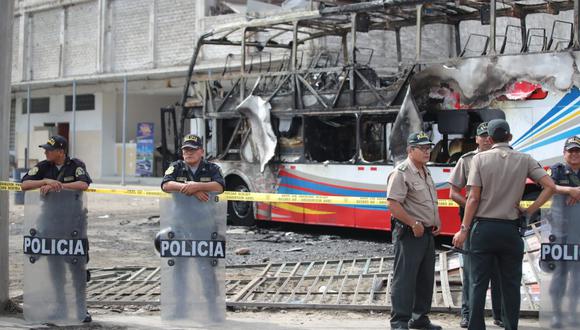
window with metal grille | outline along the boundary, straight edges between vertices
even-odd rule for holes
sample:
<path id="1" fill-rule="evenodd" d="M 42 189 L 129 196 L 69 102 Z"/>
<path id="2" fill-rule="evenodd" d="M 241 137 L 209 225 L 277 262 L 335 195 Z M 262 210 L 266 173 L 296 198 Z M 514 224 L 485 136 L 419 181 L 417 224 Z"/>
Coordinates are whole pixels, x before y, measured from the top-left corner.
<path id="1" fill-rule="evenodd" d="M 48 113 L 50 108 L 50 98 L 48 97 L 41 97 L 37 98 L 31 98 L 30 101 L 30 112 L 31 114 L 36 113 Z M 23 97 L 22 102 L 22 114 L 26 114 L 27 112 L 27 99 Z"/>
<path id="2" fill-rule="evenodd" d="M 95 98 L 94 94 L 82 94 L 76 96 L 76 111 L 95 110 Z M 65 98 L 65 111 L 72 112 L 73 99 L 73 95 L 66 95 Z"/>

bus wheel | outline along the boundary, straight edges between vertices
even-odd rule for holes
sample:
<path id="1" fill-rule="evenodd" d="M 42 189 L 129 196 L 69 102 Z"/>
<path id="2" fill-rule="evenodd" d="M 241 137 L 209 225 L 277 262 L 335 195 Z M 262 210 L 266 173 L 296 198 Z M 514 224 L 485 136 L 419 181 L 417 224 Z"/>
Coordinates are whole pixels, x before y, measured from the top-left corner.
<path id="1" fill-rule="evenodd" d="M 239 201 L 228 201 L 228 224 L 232 225 L 236 225 L 249 226 L 255 225 L 255 221 L 253 211 L 253 202 Z M 228 187 L 228 191 L 250 192 L 248 186 L 240 179 L 234 179 Z"/>

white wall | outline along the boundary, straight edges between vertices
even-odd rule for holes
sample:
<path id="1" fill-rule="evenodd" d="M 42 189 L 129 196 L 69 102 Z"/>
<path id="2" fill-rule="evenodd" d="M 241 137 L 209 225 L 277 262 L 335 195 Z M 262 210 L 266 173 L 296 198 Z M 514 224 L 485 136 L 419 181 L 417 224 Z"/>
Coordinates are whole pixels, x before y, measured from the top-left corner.
<path id="1" fill-rule="evenodd" d="M 160 108 L 166 106 L 173 104 L 179 100 L 179 96 L 149 95 L 129 94 L 127 100 L 127 129 L 126 142 L 135 141 L 136 137 L 137 125 L 140 122 L 150 122 L 154 123 L 154 136 L 156 145 L 161 142 L 161 133 Z M 122 142 L 123 96 L 121 93 L 116 99 L 116 143 Z"/>
<path id="2" fill-rule="evenodd" d="M 101 152 L 100 148 L 91 147 L 101 145 L 102 113 L 102 94 L 95 94 L 95 110 L 76 112 L 76 128 L 77 132 L 76 136 L 77 140 L 75 156 L 87 163 L 89 173 L 94 177 L 100 177 L 100 164 Z M 69 123 L 69 139 L 72 139 L 72 112 L 65 112 L 65 95 L 50 95 L 50 108 L 48 113 L 34 113 L 30 115 L 30 128 L 31 132 L 47 123 Z M 20 168 L 24 165 L 24 150 L 26 146 L 27 126 L 27 115 L 22 113 L 22 102 L 26 103 L 26 98 L 21 98 L 17 100 L 15 132 L 16 132 L 16 150 Z M 30 159 L 40 161 L 44 159 L 43 150 L 38 147 L 38 142 L 32 136 L 30 146 Z M 41 95 L 33 95 L 33 97 L 44 97 Z"/>

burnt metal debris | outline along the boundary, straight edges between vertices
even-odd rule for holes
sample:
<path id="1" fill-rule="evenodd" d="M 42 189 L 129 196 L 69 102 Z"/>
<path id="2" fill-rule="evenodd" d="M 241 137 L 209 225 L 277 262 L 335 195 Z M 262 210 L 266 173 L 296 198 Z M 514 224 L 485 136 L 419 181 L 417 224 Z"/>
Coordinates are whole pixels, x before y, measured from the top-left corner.
<path id="1" fill-rule="evenodd" d="M 169 130 L 173 135 L 172 141 L 175 145 L 192 119 L 199 119 L 198 130 L 205 138 L 207 157 L 219 160 L 242 160 L 259 163 L 262 171 L 267 161 L 368 163 L 393 161 L 400 157 L 401 150 L 389 150 L 390 146 L 403 145 L 401 139 L 410 128 L 421 126 L 422 122 L 414 122 L 406 127 L 393 126 L 410 84 L 421 118 L 437 107 L 429 97 L 433 88 L 458 92 L 471 108 L 486 107 L 489 97 L 502 93 L 508 83 L 521 76 L 521 72 L 493 73 L 485 82 L 462 85 L 457 76 L 468 74 L 460 70 L 470 65 L 464 60 L 495 62 L 497 55 L 532 52 L 551 54 L 578 46 L 578 23 L 555 20 L 549 35 L 546 28 L 526 28 L 526 16 L 539 13 L 555 14 L 575 8 L 572 0 L 537 1 L 507 0 L 501 2 L 468 0 L 444 1 L 421 1 L 383 0 L 365 2 L 326 1 L 316 10 L 295 11 L 233 22 L 210 30 L 197 40 L 180 104 L 162 111 L 162 152 L 166 165 L 178 156 L 179 148 L 169 142 Z M 404 65 L 400 35 L 401 28 L 446 23 L 455 28 L 455 57 L 431 68 L 421 63 L 419 41 L 415 63 Z M 371 60 L 378 55 L 372 45 L 357 44 L 357 38 L 372 31 L 394 31 L 399 68 L 394 71 L 379 67 Z M 460 22 L 475 20 L 492 25 L 499 16 L 520 19 L 520 25 L 509 25 L 497 35 L 470 34 L 462 50 L 459 29 Z M 259 108 L 239 112 L 238 107 L 249 96 L 261 98 L 261 107 L 270 108 L 269 115 L 253 116 Z M 382 143 L 369 145 L 364 137 L 378 134 L 380 126 L 397 135 L 382 138 Z M 337 147 L 331 150 L 317 142 L 329 136 L 335 138 Z M 563 54 L 554 58 L 566 66 L 573 54 Z M 566 78 L 553 73 L 557 88 L 567 88 L 557 82 Z M 217 72 L 207 69 L 221 63 L 224 67 Z M 417 28 L 415 40 L 421 40 L 421 29 Z M 577 9 L 574 13 L 574 22 L 578 21 Z M 562 36 L 553 31 L 566 31 Z"/>

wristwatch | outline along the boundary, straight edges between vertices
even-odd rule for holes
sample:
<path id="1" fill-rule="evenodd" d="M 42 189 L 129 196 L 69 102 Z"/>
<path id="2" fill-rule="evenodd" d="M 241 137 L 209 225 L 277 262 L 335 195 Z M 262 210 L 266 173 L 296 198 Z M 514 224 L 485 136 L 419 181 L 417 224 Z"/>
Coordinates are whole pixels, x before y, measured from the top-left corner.
<path id="1" fill-rule="evenodd" d="M 463 224 L 461 224 L 460 228 L 461 232 L 468 232 L 470 228 L 468 227 Z"/>

